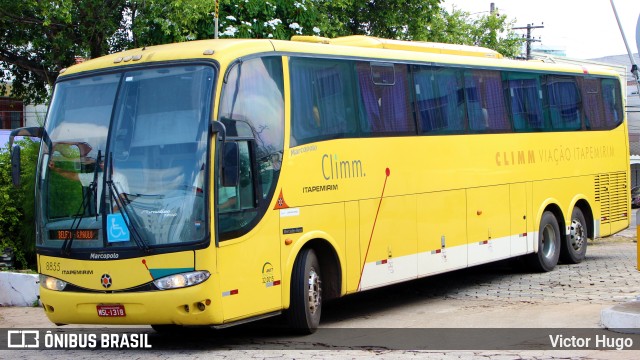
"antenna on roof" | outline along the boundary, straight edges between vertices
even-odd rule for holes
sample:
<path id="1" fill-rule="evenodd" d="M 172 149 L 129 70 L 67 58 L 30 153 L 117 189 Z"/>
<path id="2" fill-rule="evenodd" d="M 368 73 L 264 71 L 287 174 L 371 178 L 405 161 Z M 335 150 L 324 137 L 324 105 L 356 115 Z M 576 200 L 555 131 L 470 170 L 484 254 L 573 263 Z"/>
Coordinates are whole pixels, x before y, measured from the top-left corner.
<path id="1" fill-rule="evenodd" d="M 616 9 L 613 0 L 610 0 L 611 5 L 619 27 L 626 49 L 631 63 L 631 71 L 636 80 L 636 84 L 638 91 L 640 97 L 640 77 L 638 71 L 638 67 L 634 60 L 633 55 L 630 49 L 624 32 L 622 28 L 620 20 Z M 640 16 L 639 18 L 639 29 L 640 27 Z M 639 50 L 640 52 L 640 45 Z"/>

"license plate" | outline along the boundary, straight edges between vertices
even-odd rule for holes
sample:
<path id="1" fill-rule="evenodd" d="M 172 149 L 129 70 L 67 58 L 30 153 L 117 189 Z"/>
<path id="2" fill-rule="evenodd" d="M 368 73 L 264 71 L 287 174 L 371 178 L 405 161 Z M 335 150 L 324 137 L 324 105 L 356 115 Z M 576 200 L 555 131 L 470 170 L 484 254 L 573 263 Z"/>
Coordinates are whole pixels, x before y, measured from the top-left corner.
<path id="1" fill-rule="evenodd" d="M 103 317 L 125 317 L 126 315 L 125 309 L 124 305 L 97 305 L 97 310 L 98 316 Z"/>

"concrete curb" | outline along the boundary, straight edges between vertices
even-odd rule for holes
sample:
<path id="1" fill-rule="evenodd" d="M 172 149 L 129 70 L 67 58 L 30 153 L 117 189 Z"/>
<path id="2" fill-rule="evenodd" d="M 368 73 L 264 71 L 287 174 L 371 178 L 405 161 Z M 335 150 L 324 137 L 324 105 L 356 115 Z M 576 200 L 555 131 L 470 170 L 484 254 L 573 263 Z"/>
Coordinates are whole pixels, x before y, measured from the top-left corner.
<path id="1" fill-rule="evenodd" d="M 39 303 L 39 291 L 38 274 L 29 274 L 6 272 L 0 272 L 0 306 L 16 306 L 31 307 Z"/>
<path id="2" fill-rule="evenodd" d="M 613 331 L 623 333 L 640 334 L 640 299 L 637 300 L 614 306 L 601 311 L 601 325 L 606 328 Z"/>

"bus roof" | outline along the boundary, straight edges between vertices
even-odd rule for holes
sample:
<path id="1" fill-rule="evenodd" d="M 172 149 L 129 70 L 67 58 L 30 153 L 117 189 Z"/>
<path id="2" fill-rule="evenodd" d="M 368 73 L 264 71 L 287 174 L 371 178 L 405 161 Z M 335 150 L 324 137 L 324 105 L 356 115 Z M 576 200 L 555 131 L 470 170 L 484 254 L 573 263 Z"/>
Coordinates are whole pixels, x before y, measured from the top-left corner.
<path id="1" fill-rule="evenodd" d="M 146 63 L 195 59 L 217 60 L 224 66 L 238 58 L 254 54 L 277 52 L 287 54 L 319 54 L 331 56 L 414 62 L 452 64 L 467 66 L 473 65 L 491 68 L 537 70 L 541 71 L 598 74 L 615 76 L 614 72 L 606 67 L 565 64 L 547 64 L 536 61 L 509 60 L 493 50 L 479 47 L 460 45 L 392 40 L 363 36 L 350 36 L 332 39 L 312 36 L 294 36 L 291 41 L 262 39 L 231 39 L 199 40 L 180 43 L 151 46 L 129 50 L 104 56 L 78 64 L 61 71 L 62 77 L 83 72 Z"/>
<path id="2" fill-rule="evenodd" d="M 406 41 L 385 39 L 360 35 L 353 35 L 332 39 L 315 36 L 292 36 L 292 41 L 319 43 L 335 45 L 375 48 L 432 53 L 468 56 L 474 56 L 499 59 L 503 58 L 502 54 L 487 48 L 474 46 L 440 43 L 416 41 Z"/>

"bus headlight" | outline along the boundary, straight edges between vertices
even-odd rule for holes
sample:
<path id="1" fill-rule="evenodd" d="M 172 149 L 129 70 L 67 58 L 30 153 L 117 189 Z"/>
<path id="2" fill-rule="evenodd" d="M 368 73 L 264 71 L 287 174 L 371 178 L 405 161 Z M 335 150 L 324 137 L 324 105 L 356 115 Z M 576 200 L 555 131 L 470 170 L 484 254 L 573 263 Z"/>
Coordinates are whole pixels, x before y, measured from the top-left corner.
<path id="1" fill-rule="evenodd" d="M 154 283 L 159 289 L 163 290 L 179 288 L 191 286 L 199 284 L 205 281 L 210 277 L 210 273 L 207 271 L 196 271 L 192 272 L 172 275 L 155 280 L 154 279 Z"/>
<path id="2" fill-rule="evenodd" d="M 66 287 L 67 283 L 67 282 L 46 275 L 40 274 L 39 277 L 39 281 L 42 287 L 43 287 L 50 290 L 61 291 Z"/>

